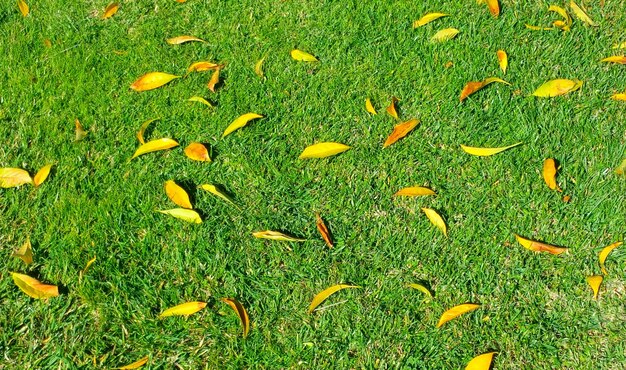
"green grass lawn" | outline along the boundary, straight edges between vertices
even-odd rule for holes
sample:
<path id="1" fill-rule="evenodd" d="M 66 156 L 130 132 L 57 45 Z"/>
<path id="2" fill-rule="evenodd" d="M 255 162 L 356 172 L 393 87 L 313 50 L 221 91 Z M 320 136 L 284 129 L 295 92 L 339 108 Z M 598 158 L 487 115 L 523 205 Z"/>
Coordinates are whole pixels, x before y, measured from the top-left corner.
<path id="1" fill-rule="evenodd" d="M 596 255 L 602 247 L 625 238 L 626 180 L 613 172 L 626 153 L 626 103 L 608 99 L 612 94 L 626 90 L 626 66 L 598 62 L 602 58 L 626 53 L 610 46 L 626 40 L 626 15 L 621 1 L 584 2 L 599 27 L 589 28 L 575 18 L 570 32 L 527 30 L 525 24 L 549 26 L 559 16 L 548 12 L 549 1 L 502 0 L 498 19 L 474 1 L 200 1 L 121 1 L 119 12 L 107 20 L 100 19 L 107 1 L 29 1 L 31 14 L 23 18 L 13 0 L 0 5 L 0 167 L 22 167 L 33 173 L 48 162 L 56 164 L 49 179 L 37 190 L 30 186 L 0 190 L 0 369 L 80 369 L 120 367 L 147 355 L 150 369 L 287 368 L 383 368 L 461 369 L 477 354 L 496 350 L 495 369 L 623 369 L 626 362 L 626 253 L 621 246 L 610 255 L 599 299 L 595 301 L 584 277 L 600 273 Z M 152 70 L 182 75 L 190 64 L 203 59 L 224 63 L 221 86 L 213 94 L 205 86 L 212 72 L 193 73 L 156 90 L 138 93 L 128 88 L 138 77 Z M 164 195 L 163 182 L 172 179 L 186 188 L 205 222 L 192 225 L 155 211 L 177 207 Z M 135 133 L 144 120 L 160 117 L 147 131 L 147 139 L 172 137 L 182 144 L 177 148 L 129 160 L 138 145 Z M 61 287 L 61 297 L 35 301 L 20 291 L 10 277 L 14 270 Z M 397 122 L 384 112 L 393 95 L 399 98 L 400 119 L 420 118 L 421 124 L 404 139 L 383 150 L 382 144 Z M 583 89 L 557 98 L 540 99 L 529 96 L 541 83 L 554 78 L 581 79 Z M 329 159 L 298 160 L 304 147 L 322 141 L 342 142 L 353 149 Z M 514 234 L 571 248 L 560 257 L 526 250 L 515 241 Z M 339 282 L 363 286 L 338 292 L 311 315 L 306 311 L 315 293 Z M 157 318 L 164 309 L 188 301 L 207 301 L 207 308 L 188 317 Z M 564 193 L 549 190 L 540 175 L 544 158 L 555 158 L 562 164 L 557 180 Z M 494 76 L 513 85 L 493 84 L 459 104 L 458 96 L 465 83 Z M 522 141 L 523 145 L 489 158 L 473 157 L 461 151 L 460 145 L 498 147 Z M 184 156 L 183 147 L 196 140 L 210 145 L 213 163 L 193 162 Z M 479 302 L 481 308 L 435 329 L 441 314 L 453 305 Z M 299 244 L 253 239 L 252 231 L 280 230 L 308 240 Z M 246 307 L 252 325 L 245 340 L 236 314 L 220 299 L 234 297 Z M 221 133 L 236 117 L 251 111 L 266 116 L 222 139 Z M 437 197 L 392 198 L 397 189 L 415 185 L 432 187 Z M 240 210 L 195 187 L 216 182 L 233 196 Z M 320 212 L 334 236 L 335 248 L 328 249 L 315 227 L 315 213 Z M 30 237 L 36 261 L 28 266 L 10 255 Z M 428 221 L 420 207 L 436 209 L 449 227 L 447 238 Z M 450 26 L 462 31 L 454 40 L 438 44 L 428 42 L 436 31 Z M 453 15 L 413 30 L 412 21 L 433 10 Z M 288 54 L 295 47 L 318 56 L 320 63 L 296 63 Z M 197 36 L 208 42 L 168 46 L 164 39 L 181 35 Z M 436 294 L 432 301 L 406 284 L 425 281 Z M 510 68 L 503 76 L 495 56 L 498 49 L 507 50 Z M 90 133 L 83 141 L 73 142 L 76 117 Z M 216 104 L 214 109 L 185 100 L 196 94 Z M 264 56 L 265 81 L 254 74 L 254 63 Z M 363 106 L 368 96 L 380 114 L 372 117 Z M 96 261 L 80 279 L 85 263 L 96 255 Z"/>

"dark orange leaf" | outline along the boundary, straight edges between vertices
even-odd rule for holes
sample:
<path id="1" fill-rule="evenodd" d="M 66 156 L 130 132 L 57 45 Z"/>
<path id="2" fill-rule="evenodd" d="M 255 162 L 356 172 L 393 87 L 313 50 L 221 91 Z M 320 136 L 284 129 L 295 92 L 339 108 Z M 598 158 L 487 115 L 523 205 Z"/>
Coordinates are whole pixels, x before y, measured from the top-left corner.
<path id="1" fill-rule="evenodd" d="M 420 121 L 416 119 L 412 119 L 412 120 L 399 124 L 395 126 L 393 131 L 390 135 L 386 140 L 383 146 L 385 148 L 391 145 L 400 139 L 404 137 L 418 125 Z"/>
<path id="2" fill-rule="evenodd" d="M 387 113 L 389 114 L 396 119 L 399 119 L 397 111 L 395 105 L 399 100 L 394 96 L 391 101 L 390 105 L 386 108 Z"/>
<path id="3" fill-rule="evenodd" d="M 329 231 L 320 215 L 316 213 L 316 222 L 317 228 L 322 236 L 322 237 L 328 246 L 329 248 L 333 248 L 333 243 L 331 239 Z"/>

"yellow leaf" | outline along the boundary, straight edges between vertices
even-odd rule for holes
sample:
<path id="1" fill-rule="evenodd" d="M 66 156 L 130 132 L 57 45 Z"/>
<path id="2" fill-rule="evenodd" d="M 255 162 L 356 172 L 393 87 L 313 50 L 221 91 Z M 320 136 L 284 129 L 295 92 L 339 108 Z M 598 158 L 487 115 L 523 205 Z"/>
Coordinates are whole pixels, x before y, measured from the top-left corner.
<path id="1" fill-rule="evenodd" d="M 264 73 L 262 68 L 265 58 L 266 57 L 263 57 L 255 63 L 254 70 L 256 75 L 263 79 L 264 77 Z"/>
<path id="2" fill-rule="evenodd" d="M 445 323 L 461 315 L 474 310 L 481 306 L 477 304 L 462 304 L 451 308 L 443 313 L 437 325 L 437 328 L 441 327 Z"/>
<path id="3" fill-rule="evenodd" d="M 299 242 L 306 241 L 306 239 L 301 239 L 290 236 L 276 231 L 267 230 L 265 231 L 253 232 L 252 235 L 257 238 L 274 240 L 281 241 Z"/>
<path id="4" fill-rule="evenodd" d="M 316 213 L 316 226 L 322 237 L 325 242 L 329 248 L 333 248 L 333 243 L 331 239 L 330 233 L 323 220 L 318 213 L 317 215 Z"/>
<path id="5" fill-rule="evenodd" d="M 393 131 L 383 144 L 383 149 L 391 145 L 400 139 L 404 137 L 416 127 L 420 122 L 420 121 L 416 119 L 412 119 L 412 120 L 399 124 L 395 126 Z"/>
<path id="6" fill-rule="evenodd" d="M 507 85 L 511 84 L 499 78 L 494 77 L 490 77 L 480 82 L 472 81 L 467 83 L 464 87 L 462 91 L 459 99 L 461 102 L 467 98 L 470 95 L 490 84 L 494 82 L 502 83 Z"/>
<path id="7" fill-rule="evenodd" d="M 218 188 L 218 186 L 211 184 L 202 184 L 204 185 L 200 185 L 200 188 L 216 196 L 233 205 L 235 205 L 235 204 L 231 198 Z"/>
<path id="8" fill-rule="evenodd" d="M 209 108 L 213 108 L 213 105 L 208 101 L 202 97 L 198 96 L 193 96 L 187 100 L 190 102 L 198 102 L 203 104 L 209 107 Z"/>
<path id="9" fill-rule="evenodd" d="M 33 183 L 35 187 L 37 187 L 43 183 L 46 180 L 50 173 L 51 169 L 53 165 L 49 164 L 50 165 L 46 165 L 39 170 L 35 175 L 33 179 Z"/>
<path id="10" fill-rule="evenodd" d="M 177 205 L 181 207 L 189 209 L 193 208 L 190 202 L 189 196 L 186 191 L 172 180 L 165 181 L 164 188 L 166 193 L 169 199 Z"/>
<path id="11" fill-rule="evenodd" d="M 374 115 L 378 114 L 377 113 L 371 102 L 371 101 L 368 97 L 365 102 L 365 105 L 366 111 Z"/>
<path id="12" fill-rule="evenodd" d="M 442 17 L 449 16 L 449 14 L 434 12 L 436 13 L 429 13 L 421 17 L 420 19 L 413 22 L 413 28 L 417 28 L 427 24 L 433 21 Z"/>
<path id="13" fill-rule="evenodd" d="M 347 285 L 343 284 L 339 284 L 330 287 L 322 291 L 315 296 L 312 301 L 309 307 L 308 312 L 309 314 L 313 312 L 318 306 L 330 296 L 335 293 L 343 289 L 350 288 L 362 288 L 359 286 Z"/>
<path id="14" fill-rule="evenodd" d="M 486 0 L 486 2 L 490 12 L 494 17 L 498 17 L 500 13 L 500 8 L 498 0 Z"/>
<path id="15" fill-rule="evenodd" d="M 221 68 L 222 66 L 218 64 L 212 62 L 206 61 L 199 61 L 201 62 L 196 62 L 191 64 L 187 69 L 187 73 L 194 72 L 199 72 L 217 69 Z"/>
<path id="16" fill-rule="evenodd" d="M 567 251 L 567 248 L 559 247 L 552 245 L 540 242 L 527 239 L 515 234 L 517 240 L 523 247 L 532 251 L 539 252 L 547 252 L 554 255 L 558 255 L 563 253 Z"/>
<path id="17" fill-rule="evenodd" d="M 222 138 L 228 135 L 236 130 L 241 128 L 245 126 L 252 120 L 259 118 L 263 118 L 263 116 L 255 113 L 247 113 L 242 115 L 233 121 L 225 130 L 222 136 Z"/>
<path id="18" fill-rule="evenodd" d="M 222 298 L 222 301 L 229 305 L 236 313 L 239 318 L 242 325 L 243 331 L 243 338 L 246 338 L 249 332 L 250 321 L 247 313 L 245 309 L 240 302 L 232 298 Z"/>
<path id="19" fill-rule="evenodd" d="M 20 186 L 24 184 L 32 183 L 33 181 L 30 175 L 27 171 L 19 168 L 0 168 L 0 188 L 8 188 Z"/>
<path id="20" fill-rule="evenodd" d="M 55 297 L 59 295 L 58 288 L 57 286 L 49 285 L 42 283 L 36 279 L 29 276 L 13 272 L 11 274 L 15 284 L 25 293 L 29 296 L 36 299 L 43 299 L 48 298 Z"/>
<path id="21" fill-rule="evenodd" d="M 616 174 L 621 175 L 625 175 L 626 173 L 626 158 L 624 158 L 622 162 L 616 167 L 615 172 Z M 0 177 L 0 184 L 1 182 L 1 175 Z"/>
<path id="22" fill-rule="evenodd" d="M 395 105 L 399 100 L 394 96 L 391 101 L 390 105 L 386 108 L 387 113 L 389 114 L 396 119 L 399 119 L 397 111 Z"/>
<path id="23" fill-rule="evenodd" d="M 525 26 L 527 29 L 539 31 L 537 30 L 552 30 L 555 28 L 547 27 L 543 27 L 535 26 L 527 24 Z"/>
<path id="24" fill-rule="evenodd" d="M 572 0 L 569 5 L 575 16 L 585 23 L 586 23 L 591 26 L 597 26 L 597 24 L 588 16 L 586 12 L 582 9 Z"/>
<path id="25" fill-rule="evenodd" d="M 88 132 L 89 131 L 84 130 L 83 126 L 82 125 L 78 119 L 75 119 L 75 142 L 77 142 L 82 140 L 87 136 Z"/>
<path id="26" fill-rule="evenodd" d="M 436 193 L 432 190 L 428 188 L 424 187 L 414 186 L 416 187 L 407 187 L 400 190 L 393 195 L 396 196 L 421 196 L 436 195 Z"/>
<path id="27" fill-rule="evenodd" d="M 184 36 L 179 36 L 167 39 L 166 42 L 171 45 L 177 45 L 189 42 L 205 42 L 205 41 L 199 38 L 193 36 L 183 35 Z"/>
<path id="28" fill-rule="evenodd" d="M 137 369 L 143 366 L 148 362 L 149 358 L 150 357 L 146 356 L 137 361 L 127 365 L 118 368 L 116 369 L 123 370 L 130 370 Z"/>
<path id="29" fill-rule="evenodd" d="M 119 3 L 115 2 L 111 3 L 105 8 L 105 9 L 102 19 L 107 19 L 111 17 L 115 14 L 116 14 L 119 8 Z"/>
<path id="30" fill-rule="evenodd" d="M 135 81 L 130 87 L 132 89 L 139 92 L 144 91 L 155 89 L 164 85 L 175 79 L 182 77 L 179 76 L 161 72 L 151 72 L 142 76 Z"/>
<path id="31" fill-rule="evenodd" d="M 626 49 L 626 42 L 621 42 L 623 43 L 617 43 L 612 46 L 613 49 Z"/>
<path id="32" fill-rule="evenodd" d="M 153 140 L 141 145 L 136 151 L 131 159 L 135 158 L 141 155 L 156 151 L 164 150 L 169 149 L 175 147 L 179 145 L 176 141 L 168 138 L 163 138 L 159 139 Z"/>
<path id="33" fill-rule="evenodd" d="M 609 254 L 616 248 L 622 245 L 624 243 L 620 241 L 612 244 L 602 249 L 598 256 L 599 258 L 599 263 L 603 274 L 607 276 L 608 273 L 605 267 L 605 262 Z"/>
<path id="34" fill-rule="evenodd" d="M 32 263 L 33 261 L 33 255 L 31 243 L 29 238 L 27 238 L 27 239 L 21 247 L 12 254 L 12 257 L 16 257 L 21 259 L 24 263 L 28 265 Z"/>
<path id="35" fill-rule="evenodd" d="M 352 147 L 340 143 L 332 142 L 323 142 L 306 147 L 302 153 L 300 154 L 299 159 L 318 158 L 323 158 L 335 155 L 346 151 Z"/>
<path id="36" fill-rule="evenodd" d="M 450 40 L 456 36 L 459 32 L 459 30 L 454 28 L 448 28 L 439 31 L 431 38 L 431 42 L 442 42 Z"/>
<path id="37" fill-rule="evenodd" d="M 138 131 L 136 136 L 139 141 L 141 144 L 145 144 L 144 135 L 145 131 L 150 124 L 155 121 L 159 119 L 160 118 L 156 118 L 154 119 L 150 119 L 144 122 L 140 127 L 139 131 Z"/>
<path id="38" fill-rule="evenodd" d="M 29 7 L 25 1 L 23 0 L 17 0 L 17 4 L 19 9 L 21 13 L 24 17 L 28 16 L 29 12 Z"/>
<path id="39" fill-rule="evenodd" d="M 560 191 L 560 190 L 556 182 L 556 175 L 557 171 L 555 159 L 549 158 L 543 162 L 543 168 L 542 172 L 544 180 L 550 189 Z"/>
<path id="40" fill-rule="evenodd" d="M 195 211 L 189 209 L 177 208 L 174 209 L 166 210 L 159 210 L 158 212 L 169 215 L 176 218 L 186 221 L 186 222 L 199 224 L 203 222 L 199 214 Z"/>
<path id="41" fill-rule="evenodd" d="M 84 275 L 89 268 L 96 260 L 96 256 L 95 256 L 87 262 L 84 268 L 81 272 L 82 275 Z"/>
<path id="42" fill-rule="evenodd" d="M 553 97 L 562 95 L 571 92 L 578 90 L 582 86 L 583 82 L 577 79 L 573 80 L 565 79 L 555 79 L 546 82 L 539 87 L 532 95 L 538 97 Z"/>
<path id="43" fill-rule="evenodd" d="M 462 150 L 469 154 L 476 156 L 490 156 L 504 151 L 522 144 L 522 141 L 508 146 L 492 148 L 472 147 L 461 145 Z"/>
<path id="44" fill-rule="evenodd" d="M 473 358 L 466 366 L 465 370 L 490 370 L 493 357 L 496 352 L 491 352 L 482 354 Z"/>
<path id="45" fill-rule="evenodd" d="M 597 300 L 600 286 L 603 280 L 603 276 L 599 275 L 594 275 L 596 276 L 590 276 L 586 277 L 586 279 L 593 291 L 593 298 Z"/>
<path id="46" fill-rule="evenodd" d="M 626 64 L 626 56 L 610 56 L 612 57 L 608 57 L 601 60 L 601 62 L 606 62 L 622 64 Z"/>
<path id="47" fill-rule="evenodd" d="M 564 22 L 562 21 L 555 21 L 553 24 L 554 26 L 559 28 L 563 30 L 564 31 L 569 31 L 571 27 L 572 21 L 571 17 L 569 15 L 566 11 L 566 10 L 561 7 L 554 5 L 550 5 L 548 9 L 548 11 L 556 12 L 557 13 L 562 16 L 565 20 Z"/>
<path id="48" fill-rule="evenodd" d="M 207 85 L 208 89 L 212 92 L 213 92 L 214 94 L 216 85 L 219 83 L 220 72 L 220 68 L 216 68 L 213 73 Z"/>
<path id="49" fill-rule="evenodd" d="M 194 301 L 195 302 L 189 302 L 178 305 L 167 309 L 160 314 L 158 318 L 162 318 L 172 316 L 188 316 L 197 312 L 201 310 L 206 307 L 207 303 Z"/>
<path id="50" fill-rule="evenodd" d="M 317 62 L 318 60 L 316 57 L 306 52 L 296 49 L 294 49 L 290 52 L 291 58 L 297 61 L 312 62 Z"/>
<path id="51" fill-rule="evenodd" d="M 442 231 L 445 236 L 447 237 L 447 227 L 443 219 L 435 210 L 428 208 L 421 208 L 421 209 L 426 215 L 430 222 Z"/>
<path id="52" fill-rule="evenodd" d="M 497 52 L 497 56 L 499 63 L 500 68 L 503 72 L 505 75 L 508 65 L 508 58 L 507 53 L 503 50 L 498 50 Z"/>
<path id="53" fill-rule="evenodd" d="M 613 100 L 622 101 L 626 101 L 626 92 L 624 93 L 620 93 L 612 95 L 611 97 Z"/>
<path id="54" fill-rule="evenodd" d="M 417 290 L 432 298 L 432 292 L 428 288 L 421 284 L 415 283 L 412 283 L 408 284 L 408 288 L 409 287 Z"/>
<path id="55" fill-rule="evenodd" d="M 201 143 L 193 142 L 188 145 L 184 150 L 185 155 L 189 158 L 196 161 L 200 161 L 211 162 L 211 159 L 208 152 L 207 148 Z"/>

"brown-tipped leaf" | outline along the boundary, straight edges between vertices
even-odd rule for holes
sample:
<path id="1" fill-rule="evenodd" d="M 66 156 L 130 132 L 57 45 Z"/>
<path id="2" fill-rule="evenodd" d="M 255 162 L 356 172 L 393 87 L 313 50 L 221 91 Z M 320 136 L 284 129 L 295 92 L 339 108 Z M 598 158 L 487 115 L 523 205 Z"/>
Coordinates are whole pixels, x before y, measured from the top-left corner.
<path id="1" fill-rule="evenodd" d="M 59 294 L 57 286 L 45 284 L 42 283 L 38 280 L 27 275 L 12 272 L 11 274 L 15 284 L 26 294 L 31 297 L 37 299 L 44 299 L 58 296 Z"/>
<path id="2" fill-rule="evenodd" d="M 558 255 L 566 252 L 568 248 L 560 247 L 540 242 L 527 239 L 515 234 L 517 240 L 523 247 L 532 251 L 539 252 L 546 252 L 554 255 Z"/>
<path id="3" fill-rule="evenodd" d="M 249 332 L 250 323 L 249 318 L 247 312 L 241 303 L 235 299 L 231 298 L 222 298 L 222 301 L 229 305 L 236 313 L 239 318 L 242 325 L 243 331 L 243 338 L 246 338 Z"/>

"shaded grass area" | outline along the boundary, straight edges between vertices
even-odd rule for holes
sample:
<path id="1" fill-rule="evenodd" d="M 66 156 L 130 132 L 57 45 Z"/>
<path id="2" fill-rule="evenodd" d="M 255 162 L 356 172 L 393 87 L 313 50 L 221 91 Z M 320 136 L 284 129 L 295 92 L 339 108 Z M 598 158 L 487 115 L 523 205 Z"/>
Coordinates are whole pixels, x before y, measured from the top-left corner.
<path id="1" fill-rule="evenodd" d="M 150 354 L 150 368 L 373 368 L 461 368 L 476 354 L 496 350 L 495 368 L 539 368 L 618 369 L 624 362 L 624 251 L 613 251 L 599 302 L 594 301 L 583 277 L 600 272 L 595 258 L 601 247 L 624 238 L 626 181 L 611 172 L 625 155 L 625 106 L 607 97 L 626 88 L 624 67 L 597 62 L 617 52 L 609 47 L 624 40 L 624 14 L 618 1 L 588 7 L 600 27 L 591 29 L 576 21 L 571 32 L 531 32 L 523 24 L 551 24 L 547 2 L 503 2 L 501 18 L 493 19 L 485 7 L 469 2 L 193 1 L 183 4 L 161 1 L 122 2 L 119 13 L 106 22 L 97 18 L 106 3 L 46 0 L 31 5 L 31 15 L 24 19 L 11 2 L 0 5 L 0 77 L 0 167 L 24 167 L 32 172 L 47 163 L 56 163 L 51 178 L 39 189 L 9 189 L 0 191 L 0 264 L 0 347 L 6 368 L 111 368 Z M 222 87 L 213 95 L 205 88 L 210 74 L 193 74 L 152 92 L 136 93 L 127 88 L 137 77 L 151 70 L 182 74 L 191 62 L 208 59 L 225 63 Z M 184 146 L 193 141 L 210 143 L 214 161 L 210 164 L 190 162 L 180 148 L 129 160 L 137 145 L 135 133 L 142 121 L 158 117 L 147 137 L 173 137 Z M 170 178 L 187 188 L 205 221 L 192 226 L 154 211 L 173 207 L 161 187 Z M 29 299 L 12 284 L 9 271 L 22 271 L 65 288 L 66 295 L 46 302 Z M 396 122 L 382 112 L 392 97 L 397 95 L 402 119 L 419 118 L 422 123 L 411 135 L 383 151 L 382 144 Z M 527 97 L 538 85 L 551 78 L 577 78 L 586 82 L 581 91 L 547 101 Z M 340 156 L 318 161 L 301 161 L 296 158 L 305 146 L 322 141 L 338 141 L 354 147 Z M 342 281 L 365 287 L 335 295 L 327 304 L 342 303 L 308 316 L 305 309 L 316 292 Z M 571 248 L 569 254 L 558 257 L 533 254 L 516 244 L 513 233 Z M 562 164 L 558 182 L 572 202 L 565 203 L 541 181 L 541 163 L 552 156 Z M 490 86 L 460 104 L 457 97 L 465 82 L 492 76 L 503 77 L 514 86 Z M 161 310 L 193 299 L 207 301 L 207 308 L 188 318 L 156 319 Z M 236 297 L 248 310 L 252 323 L 250 337 L 242 340 L 239 322 L 220 297 Z M 309 239 L 305 243 L 287 244 L 254 240 L 250 232 L 273 228 Z M 501 146 L 519 141 L 525 145 L 490 158 L 469 157 L 458 145 Z M 434 329 L 444 309 L 465 302 L 482 303 L 482 309 Z M 267 117 L 223 139 L 219 136 L 232 119 L 251 110 Z M 392 199 L 394 191 L 409 185 L 431 186 L 439 194 L 433 199 Z M 234 196 L 242 212 L 195 188 L 206 182 L 220 183 Z M 335 235 L 337 247 L 329 251 L 315 229 L 314 212 L 320 212 Z M 439 210 L 449 226 L 449 239 L 442 236 L 419 211 L 423 206 Z M 9 255 L 30 235 L 36 263 L 28 267 Z M 428 11 L 443 11 L 454 15 L 413 31 L 410 23 Z M 457 39 L 440 45 L 427 42 L 434 32 L 448 26 L 462 30 Z M 322 61 L 316 64 L 295 63 L 288 56 L 292 47 L 310 51 Z M 425 279 L 437 294 L 431 302 L 405 284 Z M 165 38 L 186 34 L 202 37 L 206 44 L 166 45 Z M 511 63 L 505 77 L 499 72 L 495 51 L 506 49 Z M 75 117 L 91 132 L 83 142 L 72 143 Z M 186 102 L 191 95 L 203 95 L 218 105 L 215 109 Z M 264 82 L 254 74 L 253 64 L 266 56 Z M 369 96 L 381 114 L 371 117 L 362 106 Z M 80 272 L 94 255 L 98 259 L 81 279 Z"/>

